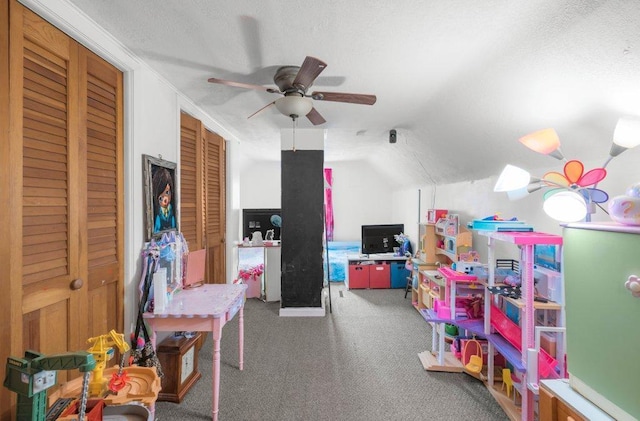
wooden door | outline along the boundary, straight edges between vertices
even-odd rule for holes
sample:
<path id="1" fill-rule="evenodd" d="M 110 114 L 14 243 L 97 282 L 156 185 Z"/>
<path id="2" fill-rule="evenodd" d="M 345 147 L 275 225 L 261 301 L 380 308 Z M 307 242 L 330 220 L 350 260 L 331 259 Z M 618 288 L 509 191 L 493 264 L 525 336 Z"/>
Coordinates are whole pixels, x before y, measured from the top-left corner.
<path id="1" fill-rule="evenodd" d="M 123 332 L 124 316 L 123 301 L 124 291 L 124 247 L 123 236 L 124 232 L 123 171 L 122 167 L 123 159 L 123 98 L 122 73 L 111 65 L 84 47 L 80 47 L 80 106 L 82 143 L 86 145 L 86 160 L 84 165 L 86 177 L 86 232 L 82 232 L 87 237 L 88 295 L 89 311 L 88 315 L 89 337 L 105 334 L 114 329 L 119 332 Z"/>
<path id="2" fill-rule="evenodd" d="M 47 355 L 84 348 L 88 332 L 86 315 L 88 310 L 87 245 L 81 238 L 81 232 L 86 223 L 85 166 L 86 156 L 79 131 L 78 86 L 78 44 L 67 36 L 13 0 L 10 4 L 10 54 L 11 72 L 10 91 L 11 115 L 10 124 L 11 160 L 16 169 L 11 174 L 14 188 L 11 220 L 12 234 L 11 282 L 20 282 L 20 287 L 14 290 L 18 303 L 11 311 L 18 311 L 11 326 L 12 352 L 21 353 L 26 349 L 34 349 Z M 58 383 L 67 381 L 67 372 L 58 372 Z"/>
<path id="3" fill-rule="evenodd" d="M 226 283 L 226 259 L 225 254 L 226 246 L 225 242 L 226 232 L 226 188 L 225 145 L 222 137 L 205 129 L 204 139 L 206 199 L 206 224 L 207 264 L 208 283 Z"/>
<path id="4" fill-rule="evenodd" d="M 1 127 L 2 198 L 3 202 L 1 236 L 7 240 L 0 244 L 0 255 L 5 263 L 0 268 L 0 273 L 5 293 L 0 296 L 0 320 L 5 328 L 1 335 L 0 360 L 4 362 L 9 355 L 21 357 L 27 349 L 49 354 L 86 349 L 88 337 L 107 333 L 109 329 L 123 330 L 123 241 L 122 74 L 60 31 L 14 0 L 0 0 L 0 82 L 8 89 L 0 89 Z M 3 387 L 0 391 L 0 419 L 9 418 L 16 395 Z M 59 371 L 57 383 L 63 383 L 77 372 Z M 6 368 L 1 364 L 0 377 L 4 378 Z"/>
<path id="5" fill-rule="evenodd" d="M 202 136 L 202 122 L 193 117 L 181 112 L 180 166 L 179 171 L 180 181 L 179 185 L 180 203 L 180 229 L 186 241 L 190 251 L 194 251 L 204 248 L 204 223 L 203 218 L 204 208 L 202 151 L 203 147 Z"/>

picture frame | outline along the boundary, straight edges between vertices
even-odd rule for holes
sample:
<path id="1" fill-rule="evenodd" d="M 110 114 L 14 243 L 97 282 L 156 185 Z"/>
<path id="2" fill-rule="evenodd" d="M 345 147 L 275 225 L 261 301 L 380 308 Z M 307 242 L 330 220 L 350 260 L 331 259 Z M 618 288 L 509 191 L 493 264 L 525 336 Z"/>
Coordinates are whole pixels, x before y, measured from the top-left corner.
<path id="1" fill-rule="evenodd" d="M 148 155 L 143 155 L 143 172 L 145 203 L 145 214 L 146 234 L 147 240 L 158 237 L 167 232 L 179 230 L 178 205 L 178 197 L 176 173 L 177 164 Z"/>

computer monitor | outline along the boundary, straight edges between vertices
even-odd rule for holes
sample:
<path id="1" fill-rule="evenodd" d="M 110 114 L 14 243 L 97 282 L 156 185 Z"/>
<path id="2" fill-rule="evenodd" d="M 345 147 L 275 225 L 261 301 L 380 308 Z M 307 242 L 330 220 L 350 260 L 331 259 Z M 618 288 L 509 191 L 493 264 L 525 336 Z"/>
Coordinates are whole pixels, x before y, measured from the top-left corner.
<path id="1" fill-rule="evenodd" d="M 361 236 L 361 250 L 363 254 L 387 253 L 392 252 L 394 247 L 400 247 L 400 244 L 397 243 L 394 236 L 403 233 L 404 229 L 404 224 L 385 224 L 383 225 L 362 225 Z"/>

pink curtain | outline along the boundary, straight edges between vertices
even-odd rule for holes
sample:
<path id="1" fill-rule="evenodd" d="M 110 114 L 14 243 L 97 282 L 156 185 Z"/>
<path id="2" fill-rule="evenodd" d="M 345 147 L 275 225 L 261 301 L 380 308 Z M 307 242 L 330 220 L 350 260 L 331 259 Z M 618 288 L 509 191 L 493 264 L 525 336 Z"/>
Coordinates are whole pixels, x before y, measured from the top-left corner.
<path id="1" fill-rule="evenodd" d="M 325 205 L 326 231 L 327 241 L 333 241 L 334 221 L 333 211 L 332 194 L 332 186 L 333 182 L 332 175 L 332 169 L 328 168 L 324 168 L 324 199 Z"/>

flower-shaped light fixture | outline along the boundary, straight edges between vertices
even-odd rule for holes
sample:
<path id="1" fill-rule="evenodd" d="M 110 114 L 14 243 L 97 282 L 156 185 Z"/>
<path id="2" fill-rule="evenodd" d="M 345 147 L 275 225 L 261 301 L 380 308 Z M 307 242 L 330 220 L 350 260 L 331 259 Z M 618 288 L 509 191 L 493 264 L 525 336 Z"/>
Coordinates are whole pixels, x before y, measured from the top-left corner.
<path id="1" fill-rule="evenodd" d="M 495 192 L 506 192 L 511 200 L 517 200 L 537 190 L 546 189 L 543 196 L 544 202 L 543 208 L 548 215 L 555 219 L 565 222 L 573 222 L 585 219 L 590 221 L 590 214 L 595 213 L 595 204 L 606 202 L 609 198 L 607 193 L 597 188 L 597 184 L 605 178 L 607 173 L 605 168 L 610 161 L 621 153 L 640 144 L 640 118 L 631 118 L 627 117 L 619 120 L 614 131 L 613 142 L 607 159 L 601 167 L 593 169 L 585 173 L 582 161 L 574 160 L 567 161 L 561 151 L 559 137 L 554 129 L 544 129 L 519 138 L 520 143 L 535 151 L 566 162 L 562 172 L 548 172 L 541 178 L 534 178 L 525 170 L 511 165 L 507 165 L 498 179 L 494 188 Z"/>

